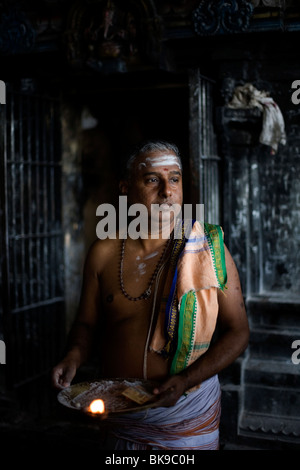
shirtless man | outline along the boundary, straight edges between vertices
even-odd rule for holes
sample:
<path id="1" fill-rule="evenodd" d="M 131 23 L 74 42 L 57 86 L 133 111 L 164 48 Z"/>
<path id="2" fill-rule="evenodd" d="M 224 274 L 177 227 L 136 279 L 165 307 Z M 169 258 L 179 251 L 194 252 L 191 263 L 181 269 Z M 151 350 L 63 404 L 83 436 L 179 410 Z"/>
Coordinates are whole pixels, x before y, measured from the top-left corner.
<path id="1" fill-rule="evenodd" d="M 101 323 L 105 329 L 102 339 L 103 377 L 126 377 L 143 378 L 146 359 L 147 379 L 158 379 L 160 385 L 153 392 L 164 397 L 163 406 L 168 407 L 173 406 L 186 390 L 205 381 L 232 363 L 244 350 L 248 343 L 248 326 L 238 274 L 231 256 L 225 246 L 225 255 L 228 281 L 226 295 L 220 292 L 218 296 L 219 307 L 218 322 L 221 334 L 209 350 L 187 368 L 175 375 L 169 376 L 170 361 L 148 348 L 145 355 L 145 345 L 147 340 L 152 309 L 155 278 L 150 286 L 151 292 L 148 297 L 143 296 L 151 283 L 152 274 L 158 269 L 162 255 L 167 259 L 170 249 L 170 242 L 161 236 L 157 238 L 126 239 L 122 250 L 122 239 L 113 239 L 97 240 L 92 246 L 87 257 L 84 270 L 82 291 L 78 314 L 70 334 L 67 355 L 53 370 L 53 382 L 56 388 L 63 388 L 69 386 L 79 366 L 85 362 L 89 356 L 95 337 L 96 326 Z M 132 204 L 136 202 L 144 204 L 150 213 L 152 204 L 182 204 L 182 172 L 180 158 L 175 146 L 165 143 L 156 143 L 146 146 L 129 161 L 127 178 L 120 182 L 121 193 L 128 196 L 128 203 Z M 161 275 L 157 293 L 157 305 L 159 305 L 164 281 L 168 267 L 168 262 Z M 122 273 L 120 273 L 120 256 L 122 256 Z"/>

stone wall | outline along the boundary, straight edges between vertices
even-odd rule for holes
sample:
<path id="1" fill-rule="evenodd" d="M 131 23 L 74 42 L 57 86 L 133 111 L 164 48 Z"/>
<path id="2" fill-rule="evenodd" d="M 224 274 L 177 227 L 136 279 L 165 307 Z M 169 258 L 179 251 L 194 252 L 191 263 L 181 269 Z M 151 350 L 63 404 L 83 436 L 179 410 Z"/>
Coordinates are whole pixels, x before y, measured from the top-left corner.
<path id="1" fill-rule="evenodd" d="M 238 422 L 230 423 L 230 414 L 225 406 L 225 427 L 230 433 L 230 425 L 237 429 L 236 440 L 244 437 L 277 443 L 278 449 L 282 445 L 293 445 L 300 442 L 300 421 L 298 417 L 300 394 L 300 367 L 292 361 L 292 342 L 300 338 L 299 315 L 300 311 L 299 280 L 300 257 L 299 206 L 299 169 L 300 165 L 299 142 L 300 112 L 291 100 L 291 83 L 300 76 L 298 51 L 294 46 L 294 36 L 281 38 L 261 36 L 259 43 L 252 43 L 250 38 L 237 44 L 232 43 L 216 53 L 223 102 L 217 111 L 217 118 L 224 173 L 224 226 L 227 243 L 239 270 L 247 307 L 251 331 L 249 347 L 238 368 L 238 376 L 224 376 L 225 404 L 238 410 Z M 235 86 L 251 83 L 259 90 L 266 90 L 278 105 L 284 117 L 286 134 L 286 145 L 279 144 L 278 151 L 274 153 L 269 147 L 259 143 L 263 116 L 258 109 L 233 109 L 227 106 Z"/>

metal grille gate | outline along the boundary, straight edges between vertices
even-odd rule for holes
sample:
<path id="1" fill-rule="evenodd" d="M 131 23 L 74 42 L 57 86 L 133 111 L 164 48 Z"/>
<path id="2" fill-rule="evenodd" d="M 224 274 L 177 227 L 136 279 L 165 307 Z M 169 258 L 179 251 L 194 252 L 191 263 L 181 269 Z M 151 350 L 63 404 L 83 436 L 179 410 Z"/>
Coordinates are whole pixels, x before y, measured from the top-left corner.
<path id="1" fill-rule="evenodd" d="M 204 204 L 204 218 L 206 222 L 220 224 L 221 220 L 220 193 L 221 195 L 220 180 L 220 169 L 221 159 L 217 154 L 217 148 L 216 139 L 213 122 L 213 102 L 214 82 L 200 74 L 200 69 L 190 71 L 189 89 L 190 87 L 190 144 L 191 166 L 192 188 L 192 200 L 193 204 Z"/>
<path id="2" fill-rule="evenodd" d="M 30 91 L 17 90 L 12 88 L 7 90 L 6 105 L 1 107 L 1 246 L 2 321 L 7 354 L 6 361 L 7 378 L 10 385 L 17 386 L 27 383 L 42 375 L 53 366 L 61 347 L 64 329 L 63 240 L 61 217 L 61 162 L 60 111 L 59 100 L 44 94 L 40 95 Z"/>

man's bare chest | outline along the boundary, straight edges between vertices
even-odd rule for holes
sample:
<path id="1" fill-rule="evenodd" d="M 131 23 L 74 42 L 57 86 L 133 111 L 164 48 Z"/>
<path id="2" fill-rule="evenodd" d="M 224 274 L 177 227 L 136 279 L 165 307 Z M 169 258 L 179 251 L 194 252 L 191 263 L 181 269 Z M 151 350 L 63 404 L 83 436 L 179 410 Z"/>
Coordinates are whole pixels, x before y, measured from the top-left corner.
<path id="1" fill-rule="evenodd" d="M 138 254 L 135 256 L 126 256 L 122 271 L 120 266 L 121 260 L 120 255 L 113 258 L 107 266 L 100 279 L 101 305 L 109 321 L 116 322 L 128 319 L 133 320 L 136 316 L 140 323 L 140 320 L 148 322 L 148 320 L 153 308 L 153 304 L 154 292 L 158 303 L 159 300 L 163 276 L 160 277 L 156 276 L 152 283 L 151 280 L 157 264 L 157 259 L 154 254 L 146 259 L 142 258 Z M 151 291 L 149 296 L 144 295 L 148 289 Z"/>

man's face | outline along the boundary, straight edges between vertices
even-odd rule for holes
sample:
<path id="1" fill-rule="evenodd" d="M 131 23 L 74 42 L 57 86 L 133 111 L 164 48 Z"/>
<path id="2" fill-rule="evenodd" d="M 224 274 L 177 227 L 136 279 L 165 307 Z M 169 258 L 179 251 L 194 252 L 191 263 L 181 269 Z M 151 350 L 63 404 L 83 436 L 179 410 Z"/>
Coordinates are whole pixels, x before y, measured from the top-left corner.
<path id="1" fill-rule="evenodd" d="M 159 152 L 155 151 L 139 156 L 134 163 L 131 174 L 131 178 L 126 189 L 127 191 L 129 204 L 139 203 L 144 205 L 147 209 L 149 217 L 151 217 L 151 209 L 152 207 L 152 215 L 159 204 L 159 211 L 158 215 L 159 221 L 168 220 L 173 221 L 175 213 L 170 209 L 176 207 L 178 212 L 178 207 L 181 207 L 183 198 L 182 187 L 182 171 L 180 162 L 176 155 L 171 151 Z"/>

